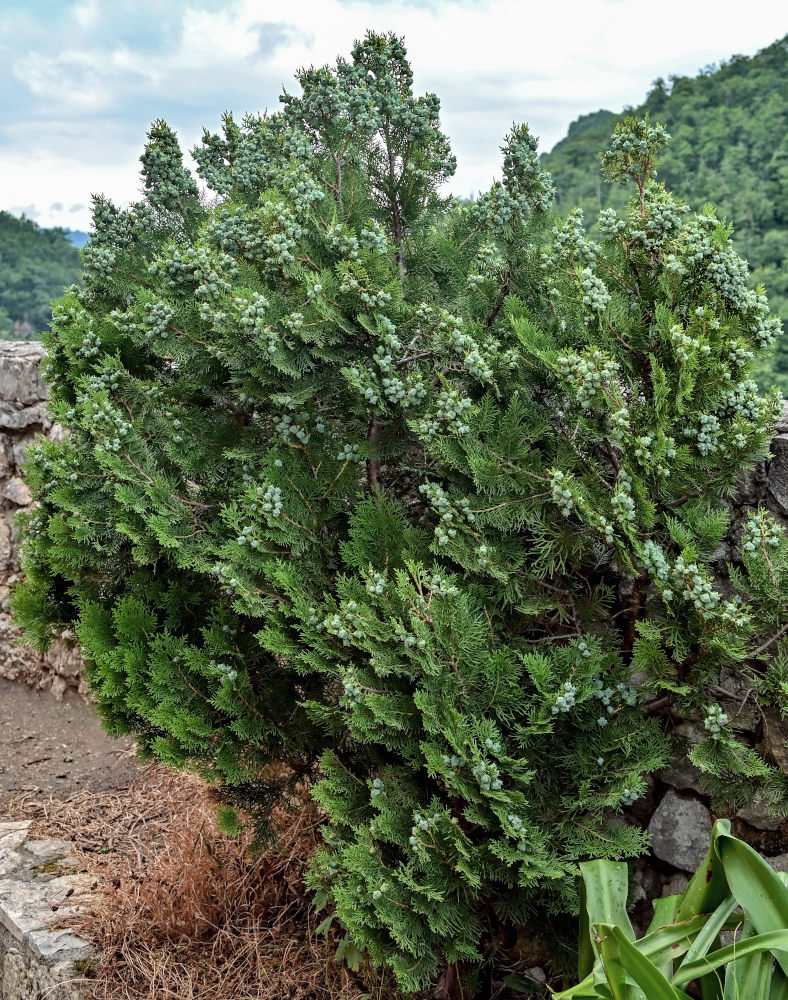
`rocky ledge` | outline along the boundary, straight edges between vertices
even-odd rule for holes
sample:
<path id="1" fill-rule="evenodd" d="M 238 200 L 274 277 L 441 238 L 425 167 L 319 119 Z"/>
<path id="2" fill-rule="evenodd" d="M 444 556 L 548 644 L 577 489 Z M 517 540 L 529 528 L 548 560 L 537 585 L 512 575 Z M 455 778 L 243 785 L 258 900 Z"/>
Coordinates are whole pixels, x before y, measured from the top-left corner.
<path id="1" fill-rule="evenodd" d="M 87 879 L 73 870 L 77 862 L 68 843 L 52 840 L 29 840 L 28 835 L 30 823 L 26 821 L 0 822 L 0 1000 L 76 1000 L 81 995 L 75 984 L 84 970 L 79 967 L 91 960 L 92 950 L 90 944 L 68 929 L 52 929 L 52 924 L 60 917 L 76 913 L 90 896 L 90 886 Z"/>

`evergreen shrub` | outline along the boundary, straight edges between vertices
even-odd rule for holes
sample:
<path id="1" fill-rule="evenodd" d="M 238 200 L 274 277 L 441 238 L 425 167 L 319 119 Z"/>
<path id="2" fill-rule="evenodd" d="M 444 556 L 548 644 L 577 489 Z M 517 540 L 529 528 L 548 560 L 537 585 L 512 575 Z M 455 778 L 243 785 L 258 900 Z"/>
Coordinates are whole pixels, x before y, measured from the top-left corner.
<path id="1" fill-rule="evenodd" d="M 24 584 L 15 594 L 16 617 L 39 646 L 70 626 L 81 643 L 98 708 L 110 733 L 134 732 L 144 754 L 207 775 L 230 804 L 263 820 L 272 800 L 305 782 L 326 812 L 325 846 L 313 861 L 311 883 L 347 931 L 352 947 L 392 966 L 403 988 L 413 990 L 448 969 L 473 968 L 524 927 L 538 936 L 544 914 L 576 912 L 579 860 L 632 858 L 648 847 L 638 826 L 609 822 L 642 795 L 647 775 L 671 759 L 670 718 L 695 717 L 701 734 L 691 756 L 718 786 L 743 799 L 762 787 L 776 810 L 788 811 L 785 777 L 740 737 L 717 703 L 721 670 L 747 671 L 753 698 L 786 708 L 788 659 L 764 660 L 771 636 L 784 635 L 788 545 L 766 512 L 747 519 L 724 592 L 709 565 L 729 527 L 726 501 L 746 468 L 765 451 L 781 403 L 761 397 L 749 376 L 755 361 L 781 331 L 711 207 L 696 215 L 654 180 L 656 158 L 669 135 L 647 119 L 618 125 L 602 167 L 609 181 L 629 183 L 633 196 L 625 213 L 603 212 L 598 243 L 588 237 L 578 211 L 561 220 L 551 214 L 552 187 L 527 127 L 516 125 L 504 141 L 502 179 L 471 204 L 440 195 L 455 166 L 433 94 L 415 98 L 404 46 L 396 37 L 370 34 L 332 68 L 302 70 L 278 113 L 224 122 L 192 152 L 207 194 L 184 166 L 175 135 L 163 121 L 154 123 L 142 158 L 144 198 L 124 211 L 97 197 L 83 284 L 59 301 L 47 342 L 52 414 L 70 434 L 35 446 L 26 474 L 40 506 L 24 521 Z"/>

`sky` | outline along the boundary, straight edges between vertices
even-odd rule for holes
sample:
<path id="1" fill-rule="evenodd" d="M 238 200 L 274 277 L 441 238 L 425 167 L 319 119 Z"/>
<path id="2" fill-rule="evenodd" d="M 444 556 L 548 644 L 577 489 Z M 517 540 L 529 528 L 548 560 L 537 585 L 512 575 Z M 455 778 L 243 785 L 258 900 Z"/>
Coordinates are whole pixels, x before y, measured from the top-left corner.
<path id="1" fill-rule="evenodd" d="M 282 88 L 297 89 L 292 75 L 300 66 L 332 63 L 369 29 L 403 35 L 413 67 L 415 92 L 433 91 L 441 97 L 443 123 L 459 163 L 449 188 L 460 196 L 486 189 L 500 172 L 499 143 L 514 121 L 527 121 L 540 139 L 540 149 L 550 149 L 578 116 L 604 107 L 615 111 L 641 102 L 656 76 L 690 75 L 735 53 L 750 55 L 788 33 L 788 5 L 779 0 L 579 0 L 261 0 L 0 0 L 0 209 L 32 218 L 42 225 L 89 230 L 91 193 L 102 193 L 121 206 L 140 197 L 139 158 L 150 122 L 162 117 L 177 131 L 185 151 L 198 142 L 204 126 L 216 131 L 222 111 L 275 111 Z"/>

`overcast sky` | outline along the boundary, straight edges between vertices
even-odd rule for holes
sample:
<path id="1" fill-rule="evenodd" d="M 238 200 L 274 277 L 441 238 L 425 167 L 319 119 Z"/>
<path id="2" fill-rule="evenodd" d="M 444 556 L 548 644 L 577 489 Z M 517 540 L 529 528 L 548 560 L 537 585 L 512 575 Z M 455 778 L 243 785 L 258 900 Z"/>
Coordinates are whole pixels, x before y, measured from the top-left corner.
<path id="1" fill-rule="evenodd" d="M 196 143 L 204 125 L 214 130 L 224 109 L 256 112 L 276 108 L 282 87 L 294 88 L 293 73 L 301 65 L 330 63 L 369 28 L 404 35 L 414 70 L 416 92 L 434 91 L 441 97 L 443 122 L 459 162 L 451 190 L 463 195 L 486 188 L 500 172 L 498 146 L 513 121 L 528 121 L 544 149 L 552 148 L 576 116 L 605 107 L 615 111 L 642 100 L 654 77 L 695 73 L 702 67 L 736 53 L 752 54 L 788 32 L 788 8 L 783 0 L 557 0 L 235 0 L 0 0 L 0 207 L 47 225 L 89 229 L 89 194 L 102 192 L 121 204 L 139 197 L 138 161 L 149 122 L 162 116 L 178 131 L 184 149 Z"/>

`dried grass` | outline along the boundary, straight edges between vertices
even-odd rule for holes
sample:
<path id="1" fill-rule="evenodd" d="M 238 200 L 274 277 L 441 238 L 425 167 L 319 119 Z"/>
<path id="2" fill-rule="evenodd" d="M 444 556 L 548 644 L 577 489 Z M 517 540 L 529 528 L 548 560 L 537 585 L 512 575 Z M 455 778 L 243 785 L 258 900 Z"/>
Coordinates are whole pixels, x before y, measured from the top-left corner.
<path id="1" fill-rule="evenodd" d="M 93 877 L 96 888 L 95 903 L 69 919 L 67 925 L 95 944 L 102 958 L 83 987 L 90 1000 L 341 1000 L 391 1000 L 398 995 L 388 979 L 372 973 L 366 982 L 333 961 L 337 939 L 314 934 L 317 919 L 301 878 L 317 841 L 320 816 L 312 803 L 275 814 L 278 836 L 276 846 L 256 855 L 248 851 L 248 837 L 227 837 L 216 826 L 216 806 L 207 787 L 197 778 L 171 774 L 153 766 L 126 790 L 101 793 L 82 792 L 64 802 L 22 796 L 14 802 L 10 817 L 34 819 L 32 834 L 74 841 L 81 869 Z"/>

